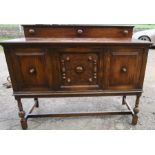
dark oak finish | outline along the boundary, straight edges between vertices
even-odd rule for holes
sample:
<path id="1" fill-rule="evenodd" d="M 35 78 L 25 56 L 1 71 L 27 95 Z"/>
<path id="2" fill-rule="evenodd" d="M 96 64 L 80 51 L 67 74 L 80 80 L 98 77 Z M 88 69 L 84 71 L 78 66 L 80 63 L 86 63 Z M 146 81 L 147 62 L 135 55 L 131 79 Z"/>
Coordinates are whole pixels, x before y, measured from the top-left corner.
<path id="1" fill-rule="evenodd" d="M 19 110 L 19 115 L 21 119 L 21 124 L 23 129 L 27 129 L 27 119 L 31 117 L 59 117 L 82 116 L 96 115 L 113 114 L 128 114 L 133 115 L 132 124 L 136 125 L 138 120 L 139 102 L 142 91 L 146 65 L 148 52 L 151 43 L 147 42 L 132 40 L 131 35 L 134 27 L 124 26 L 88 26 L 80 25 L 70 26 L 56 25 L 52 26 L 34 25 L 32 26 L 24 25 L 25 37 L 31 37 L 5 41 L 0 43 L 3 45 L 10 74 L 13 87 L 13 93 L 18 104 Z M 39 107 L 39 103 L 38 98 L 43 97 L 72 97 L 76 96 L 123 96 L 122 100 L 122 104 L 127 106 L 128 111 L 120 112 L 94 112 L 55 114 L 45 114 L 37 115 L 31 114 L 35 107 Z M 22 106 L 21 98 L 34 98 L 35 104 L 26 115 Z M 135 106 L 133 110 L 127 102 L 125 97 L 131 95 L 135 95 L 136 99 Z M 125 29 L 129 32 L 126 35 L 123 33 Z"/>
<path id="2" fill-rule="evenodd" d="M 47 38 L 51 37 L 56 38 L 69 38 L 67 37 L 73 38 L 77 37 L 84 38 L 106 38 L 119 38 L 117 37 L 124 38 L 131 38 L 133 31 L 133 26 L 121 26 L 101 25 L 95 26 L 97 25 L 23 25 L 24 31 L 26 37 L 39 37 Z"/>

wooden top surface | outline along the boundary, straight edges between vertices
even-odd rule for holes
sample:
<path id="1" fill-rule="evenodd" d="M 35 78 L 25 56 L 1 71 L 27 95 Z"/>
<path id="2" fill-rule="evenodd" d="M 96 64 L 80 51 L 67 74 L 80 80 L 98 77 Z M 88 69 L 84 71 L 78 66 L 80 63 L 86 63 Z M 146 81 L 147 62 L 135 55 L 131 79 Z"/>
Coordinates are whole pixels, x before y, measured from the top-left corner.
<path id="1" fill-rule="evenodd" d="M 37 24 L 33 25 L 22 25 L 24 28 L 24 26 L 29 27 L 129 27 L 133 28 L 135 26 L 133 25 L 117 25 L 113 24 L 115 25 L 100 24 L 46 24 L 48 25 L 44 24 Z"/>
<path id="2" fill-rule="evenodd" d="M 1 41 L 0 42 L 1 45 L 8 44 L 145 44 L 149 45 L 153 44 L 147 41 L 135 40 L 128 38 L 16 38 L 18 39 L 13 39 L 9 40 Z"/>

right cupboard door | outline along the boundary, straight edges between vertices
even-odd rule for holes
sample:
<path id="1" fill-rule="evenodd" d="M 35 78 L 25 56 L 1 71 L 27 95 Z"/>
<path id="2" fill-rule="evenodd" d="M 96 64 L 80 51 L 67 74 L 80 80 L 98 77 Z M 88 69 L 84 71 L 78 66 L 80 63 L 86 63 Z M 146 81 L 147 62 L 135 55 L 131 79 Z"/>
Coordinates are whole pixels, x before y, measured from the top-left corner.
<path id="1" fill-rule="evenodd" d="M 142 69 L 143 55 L 143 51 L 139 49 L 125 48 L 115 48 L 111 50 L 109 56 L 109 62 L 108 67 L 109 65 L 108 78 L 108 85 L 109 89 L 125 90 L 134 89 L 138 89 L 138 83 L 140 79 L 141 69 Z"/>

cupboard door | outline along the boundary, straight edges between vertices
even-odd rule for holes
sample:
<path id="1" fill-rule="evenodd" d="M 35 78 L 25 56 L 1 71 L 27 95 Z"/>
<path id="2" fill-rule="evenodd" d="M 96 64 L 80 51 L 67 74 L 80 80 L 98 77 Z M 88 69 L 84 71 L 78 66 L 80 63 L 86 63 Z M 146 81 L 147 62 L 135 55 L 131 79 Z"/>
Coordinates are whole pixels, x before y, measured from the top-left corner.
<path id="1" fill-rule="evenodd" d="M 108 76 L 109 82 L 109 88 L 112 89 L 136 89 L 139 81 L 140 73 L 142 62 L 142 53 L 144 52 L 134 49 L 116 49 L 111 52 L 110 53 L 109 73 L 109 78 Z"/>
<path id="2" fill-rule="evenodd" d="M 58 89 L 63 90 L 92 90 L 99 89 L 100 87 L 100 77 L 101 75 L 99 74 L 100 66 L 100 52 L 98 52 L 98 49 L 84 48 L 65 48 L 61 49 L 54 49 L 56 50 L 57 60 L 57 66 L 59 66 L 57 78 L 55 78 L 57 81 Z"/>
<path id="3" fill-rule="evenodd" d="M 13 52 L 14 60 L 16 67 L 16 76 L 15 74 L 17 81 L 20 90 L 48 90 L 49 88 L 49 81 L 50 77 L 49 76 L 51 75 L 48 68 L 47 55 L 45 51 L 39 48 L 22 48 L 20 49 L 14 49 Z"/>

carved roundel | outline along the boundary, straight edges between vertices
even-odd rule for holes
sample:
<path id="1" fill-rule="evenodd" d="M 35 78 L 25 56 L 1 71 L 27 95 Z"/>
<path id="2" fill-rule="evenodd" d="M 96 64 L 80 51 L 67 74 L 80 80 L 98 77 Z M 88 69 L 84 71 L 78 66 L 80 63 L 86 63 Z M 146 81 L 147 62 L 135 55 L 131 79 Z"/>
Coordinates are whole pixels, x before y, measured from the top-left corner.
<path id="1" fill-rule="evenodd" d="M 84 71 L 84 67 L 82 66 L 79 66 L 75 67 L 76 74 L 77 73 L 83 73 Z"/>

